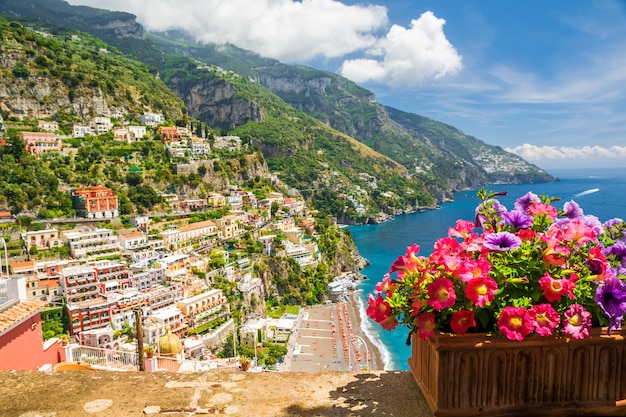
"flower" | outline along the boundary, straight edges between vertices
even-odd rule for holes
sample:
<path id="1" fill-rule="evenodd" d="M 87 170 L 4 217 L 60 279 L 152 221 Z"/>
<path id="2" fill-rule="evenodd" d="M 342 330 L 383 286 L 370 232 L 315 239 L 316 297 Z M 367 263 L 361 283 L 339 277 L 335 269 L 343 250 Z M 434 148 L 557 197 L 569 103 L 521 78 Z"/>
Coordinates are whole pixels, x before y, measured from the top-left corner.
<path id="1" fill-rule="evenodd" d="M 465 334 L 469 329 L 476 326 L 474 312 L 470 310 L 461 310 L 454 313 L 450 325 L 454 332 L 461 335 Z"/>
<path id="2" fill-rule="evenodd" d="M 576 339 L 585 339 L 589 334 L 589 330 L 592 326 L 591 315 L 584 307 L 578 304 L 573 304 L 564 312 L 565 322 L 564 329 L 565 333 L 569 334 Z"/>
<path id="3" fill-rule="evenodd" d="M 503 310 L 498 319 L 498 326 L 501 332 L 508 338 L 512 340 L 523 340 L 531 331 L 532 333 L 534 327 L 532 318 L 528 310 L 522 307 L 518 307 L 506 306 Z"/>
<path id="4" fill-rule="evenodd" d="M 603 223 L 593 215 L 585 214 L 576 202 L 568 200 L 560 210 L 553 204 L 557 199 L 528 193 L 517 200 L 511 212 L 495 198 L 500 194 L 480 190 L 478 194 L 482 201 L 475 211 L 475 221 L 457 220 L 446 236 L 437 239 L 429 256 L 419 255 L 421 247 L 415 243 L 395 261 L 368 301 L 367 315 L 389 331 L 402 323 L 424 340 L 431 337 L 436 330 L 462 335 L 473 332 L 488 332 L 519 341 L 534 333 L 540 336 L 565 335 L 577 339 L 589 337 L 591 326 L 608 328 L 607 332 L 620 328 L 626 315 L 626 222 L 616 218 Z"/>
<path id="5" fill-rule="evenodd" d="M 603 283 L 597 288 L 594 299 L 609 318 L 609 330 L 618 329 L 626 312 L 626 283 L 618 278 L 610 278 L 602 282 Z"/>

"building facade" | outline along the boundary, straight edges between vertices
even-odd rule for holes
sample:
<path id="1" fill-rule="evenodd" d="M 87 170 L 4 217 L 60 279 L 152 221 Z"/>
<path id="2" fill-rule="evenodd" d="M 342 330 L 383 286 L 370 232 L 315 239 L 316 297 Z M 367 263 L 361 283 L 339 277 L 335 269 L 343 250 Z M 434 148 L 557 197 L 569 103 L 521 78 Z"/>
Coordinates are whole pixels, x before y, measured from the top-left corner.
<path id="1" fill-rule="evenodd" d="M 76 210 L 77 216 L 81 217 L 97 219 L 98 218 L 115 218 L 119 216 L 118 198 L 111 189 L 103 186 L 96 186 L 92 187 L 85 187 L 77 188 L 72 191 L 72 200 L 75 211 Z"/>

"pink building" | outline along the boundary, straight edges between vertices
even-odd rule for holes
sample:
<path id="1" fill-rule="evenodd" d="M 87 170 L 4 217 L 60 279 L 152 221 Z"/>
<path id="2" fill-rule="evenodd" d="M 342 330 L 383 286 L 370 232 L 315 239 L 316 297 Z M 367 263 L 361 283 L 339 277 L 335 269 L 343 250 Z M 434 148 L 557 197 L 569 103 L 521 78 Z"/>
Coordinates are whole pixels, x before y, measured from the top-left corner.
<path id="1" fill-rule="evenodd" d="M 19 132 L 19 136 L 24 142 L 26 151 L 36 156 L 43 152 L 52 151 L 61 151 L 62 147 L 62 142 L 55 134 L 44 132 Z"/>
<path id="2" fill-rule="evenodd" d="M 36 370 L 41 369 L 46 365 L 52 366 L 66 359 L 65 355 L 57 338 L 43 342 L 40 310 L 47 304 L 38 300 L 27 300 L 21 299 L 0 312 L 0 370 Z"/>

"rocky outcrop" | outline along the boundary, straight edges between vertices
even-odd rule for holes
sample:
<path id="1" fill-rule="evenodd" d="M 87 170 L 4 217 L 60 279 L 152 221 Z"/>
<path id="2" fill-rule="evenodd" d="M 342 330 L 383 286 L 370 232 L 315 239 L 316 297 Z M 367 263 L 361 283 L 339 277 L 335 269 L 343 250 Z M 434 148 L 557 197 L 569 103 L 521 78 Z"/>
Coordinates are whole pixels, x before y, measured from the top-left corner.
<path id="1" fill-rule="evenodd" d="M 135 21 L 135 16 L 130 14 L 131 18 L 122 20 L 120 19 L 111 20 L 103 23 L 94 25 L 94 29 L 108 32 L 118 37 L 125 38 L 143 39 L 145 34 L 143 27 Z"/>
<path id="2" fill-rule="evenodd" d="M 255 102 L 235 96 L 237 91 L 233 85 L 226 81 L 208 76 L 195 82 L 189 81 L 182 81 L 175 76 L 166 83 L 187 105 L 190 116 L 202 120 L 212 126 L 229 130 L 251 121 L 262 121 L 264 117 L 261 107 Z"/>
<path id="3" fill-rule="evenodd" d="M 69 90 L 60 80 L 47 77 L 30 77 L 26 79 L 16 79 L 11 83 L 0 83 L 0 110 L 6 110 L 12 115 L 20 117 L 43 118 L 49 117 L 61 110 L 68 114 L 73 114 L 84 121 L 88 121 L 94 116 L 110 116 L 110 111 L 107 99 L 99 88 L 77 88 L 73 92 L 74 99 L 70 100 Z"/>
<path id="4" fill-rule="evenodd" d="M 180 164 L 175 167 L 176 174 L 183 175 L 188 175 L 194 173 L 198 173 L 200 167 L 204 167 L 204 173 L 202 181 L 211 185 L 214 190 L 219 192 L 228 190 L 231 183 L 241 184 L 257 177 L 266 177 L 270 176 L 268 167 L 261 155 L 255 153 L 250 155 L 246 155 L 243 159 L 239 157 L 230 159 L 226 158 L 219 160 L 198 160 L 185 164 Z M 179 185 L 176 190 L 177 194 L 185 198 L 198 198 L 200 190 L 196 187 L 191 187 L 187 185 Z"/>

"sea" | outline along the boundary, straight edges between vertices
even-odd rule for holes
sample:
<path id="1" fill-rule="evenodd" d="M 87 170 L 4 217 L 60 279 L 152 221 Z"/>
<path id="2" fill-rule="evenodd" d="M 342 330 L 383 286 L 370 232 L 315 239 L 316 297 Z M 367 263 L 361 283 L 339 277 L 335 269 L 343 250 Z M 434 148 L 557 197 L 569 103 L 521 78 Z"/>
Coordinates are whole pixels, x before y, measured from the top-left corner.
<path id="1" fill-rule="evenodd" d="M 474 208 L 479 202 L 474 189 L 456 193 L 453 202 L 442 203 L 438 209 L 399 216 L 390 221 L 381 224 L 350 227 L 355 242 L 362 256 L 369 260 L 371 264 L 361 271 L 367 278 L 359 284 L 356 295 L 360 305 L 363 330 L 379 349 L 386 370 L 403 370 L 408 369 L 407 361 L 410 355 L 410 347 L 406 345 L 408 330 L 400 326 L 391 332 L 383 330 L 379 325 L 366 316 L 365 310 L 368 294 L 372 293 L 377 282 L 381 280 L 391 264 L 397 257 L 405 252 L 407 247 L 417 242 L 421 248 L 420 254 L 426 256 L 431 253 L 435 241 L 439 238 L 447 235 L 448 228 L 454 226 L 457 219 L 474 220 Z M 558 181 L 543 183 L 504 185 L 500 184 L 485 186 L 487 190 L 508 192 L 507 196 L 497 198 L 509 209 L 513 209 L 514 200 L 530 191 L 538 195 L 542 194 L 559 198 L 553 205 L 560 210 L 566 201 L 575 200 L 586 214 L 596 215 L 602 222 L 614 218 L 626 219 L 626 169 L 606 169 L 562 169 L 549 171 Z"/>

